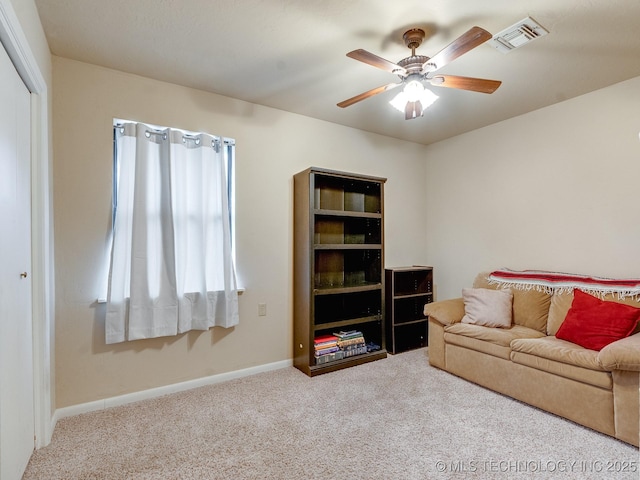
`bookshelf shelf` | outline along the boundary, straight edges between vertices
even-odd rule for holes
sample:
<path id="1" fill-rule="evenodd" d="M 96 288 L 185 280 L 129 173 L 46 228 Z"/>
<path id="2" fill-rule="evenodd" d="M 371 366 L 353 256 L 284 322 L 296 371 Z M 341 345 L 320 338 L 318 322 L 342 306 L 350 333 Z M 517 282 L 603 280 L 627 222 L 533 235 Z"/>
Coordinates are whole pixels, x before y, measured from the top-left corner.
<path id="1" fill-rule="evenodd" d="M 387 351 L 377 351 L 356 356 L 319 365 L 313 365 L 309 366 L 309 375 L 313 376 L 338 370 L 373 361 L 387 357 Z"/>
<path id="2" fill-rule="evenodd" d="M 352 366 L 386 357 L 384 319 L 384 263 L 383 190 L 386 179 L 312 167 L 294 176 L 294 366 L 311 376 Z M 379 349 L 329 361 L 328 357 L 316 359 L 314 340 L 341 331 L 354 331 L 362 334 L 365 344 L 374 344 Z"/>
<path id="3" fill-rule="evenodd" d="M 354 326 L 366 323 L 374 322 L 378 322 L 382 321 L 382 315 L 372 315 L 374 316 L 355 318 L 351 319 L 332 322 L 324 323 L 316 323 L 314 327 L 316 331 L 323 330 L 333 329 L 334 330 L 343 329 Z"/>
<path id="4" fill-rule="evenodd" d="M 315 247 L 316 250 L 382 250 L 382 244 L 345 244 L 316 244 Z"/>
<path id="5" fill-rule="evenodd" d="M 324 216 L 349 217 L 356 218 L 361 218 L 382 219 L 382 213 L 360 212 L 337 210 L 315 209 L 314 212 L 317 217 Z"/>
<path id="6" fill-rule="evenodd" d="M 382 283 L 370 283 L 372 284 L 348 285 L 337 286 L 323 287 L 314 289 L 314 295 L 332 295 L 344 293 L 353 293 L 377 290 L 382 290 Z"/>

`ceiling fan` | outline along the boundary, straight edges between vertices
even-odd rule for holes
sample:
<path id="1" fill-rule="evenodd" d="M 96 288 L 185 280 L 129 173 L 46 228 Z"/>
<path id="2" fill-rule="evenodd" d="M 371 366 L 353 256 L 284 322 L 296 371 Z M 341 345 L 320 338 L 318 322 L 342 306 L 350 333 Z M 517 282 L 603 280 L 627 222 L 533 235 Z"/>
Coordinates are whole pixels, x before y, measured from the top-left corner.
<path id="1" fill-rule="evenodd" d="M 423 111 L 438 98 L 434 93 L 424 87 L 423 82 L 427 82 L 433 86 L 460 89 L 490 94 L 494 92 L 500 85 L 501 81 L 451 75 L 434 74 L 438 70 L 462 55 L 492 38 L 491 34 L 482 28 L 475 26 L 430 58 L 426 56 L 415 54 L 416 48 L 420 46 L 425 36 L 425 32 L 418 28 L 411 29 L 404 33 L 403 38 L 407 47 L 411 49 L 411 56 L 394 63 L 362 49 L 349 52 L 346 56 L 400 76 L 401 82 L 384 85 L 367 91 L 337 104 L 341 108 L 347 107 L 370 97 L 403 85 L 404 89 L 390 103 L 400 110 L 405 112 L 405 119 L 412 119 L 423 115 Z"/>

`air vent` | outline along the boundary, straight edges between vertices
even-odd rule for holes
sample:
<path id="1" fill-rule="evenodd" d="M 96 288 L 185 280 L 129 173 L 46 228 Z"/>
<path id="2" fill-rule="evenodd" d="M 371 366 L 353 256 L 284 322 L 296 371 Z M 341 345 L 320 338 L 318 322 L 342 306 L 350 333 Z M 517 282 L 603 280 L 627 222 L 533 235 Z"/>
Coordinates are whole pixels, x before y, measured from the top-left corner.
<path id="1" fill-rule="evenodd" d="M 549 33 L 547 30 L 530 17 L 528 17 L 493 36 L 489 43 L 500 52 L 507 53 Z"/>

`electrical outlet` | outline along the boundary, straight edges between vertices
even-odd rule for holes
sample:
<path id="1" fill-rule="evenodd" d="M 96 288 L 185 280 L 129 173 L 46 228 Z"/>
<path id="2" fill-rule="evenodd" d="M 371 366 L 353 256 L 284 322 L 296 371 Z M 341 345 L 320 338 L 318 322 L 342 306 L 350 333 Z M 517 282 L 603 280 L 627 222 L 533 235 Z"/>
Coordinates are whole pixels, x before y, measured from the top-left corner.
<path id="1" fill-rule="evenodd" d="M 266 316 L 267 314 L 267 304 L 265 303 L 259 303 L 258 306 L 258 316 Z"/>

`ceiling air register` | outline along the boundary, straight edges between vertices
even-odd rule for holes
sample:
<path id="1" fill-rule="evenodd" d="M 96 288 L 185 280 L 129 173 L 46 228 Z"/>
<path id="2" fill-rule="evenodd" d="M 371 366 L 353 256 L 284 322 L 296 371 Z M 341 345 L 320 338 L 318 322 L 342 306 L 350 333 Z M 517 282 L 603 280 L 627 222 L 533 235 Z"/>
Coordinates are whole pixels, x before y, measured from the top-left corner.
<path id="1" fill-rule="evenodd" d="M 499 51 L 503 53 L 507 53 L 549 33 L 547 30 L 530 17 L 528 17 L 493 36 L 489 43 L 491 45 Z"/>

